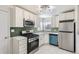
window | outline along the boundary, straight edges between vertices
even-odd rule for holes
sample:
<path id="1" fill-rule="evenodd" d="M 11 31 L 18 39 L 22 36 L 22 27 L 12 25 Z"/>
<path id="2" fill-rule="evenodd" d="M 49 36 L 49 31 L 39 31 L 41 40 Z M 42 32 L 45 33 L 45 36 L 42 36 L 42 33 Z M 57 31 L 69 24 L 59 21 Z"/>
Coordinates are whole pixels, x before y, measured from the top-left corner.
<path id="1" fill-rule="evenodd" d="M 43 31 L 51 31 L 51 19 L 49 18 L 41 18 L 40 25 L 40 30 Z"/>

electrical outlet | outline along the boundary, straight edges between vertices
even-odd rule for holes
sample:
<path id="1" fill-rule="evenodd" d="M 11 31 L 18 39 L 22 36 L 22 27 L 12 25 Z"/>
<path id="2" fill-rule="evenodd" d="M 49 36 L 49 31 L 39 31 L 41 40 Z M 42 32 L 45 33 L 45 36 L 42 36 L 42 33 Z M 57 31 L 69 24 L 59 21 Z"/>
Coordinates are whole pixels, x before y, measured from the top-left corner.
<path id="1" fill-rule="evenodd" d="M 15 30 L 13 29 L 11 29 L 11 32 L 15 32 Z"/>

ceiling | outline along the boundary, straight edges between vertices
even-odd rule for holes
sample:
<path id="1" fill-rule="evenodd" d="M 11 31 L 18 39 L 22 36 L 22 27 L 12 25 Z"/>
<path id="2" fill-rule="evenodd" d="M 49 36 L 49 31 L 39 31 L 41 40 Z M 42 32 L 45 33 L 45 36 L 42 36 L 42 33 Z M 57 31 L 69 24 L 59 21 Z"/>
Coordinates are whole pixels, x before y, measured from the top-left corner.
<path id="1" fill-rule="evenodd" d="M 59 14 L 61 12 L 66 10 L 75 8 L 75 6 L 73 5 L 53 5 L 55 6 L 55 10 L 54 8 L 53 11 L 52 15 Z M 39 5 L 19 5 L 22 7 L 31 11 L 36 14 L 39 14 Z"/>
<path id="2" fill-rule="evenodd" d="M 38 5 L 19 5 L 22 7 L 26 9 L 31 11 L 32 12 L 36 14 L 38 14 L 39 10 Z"/>

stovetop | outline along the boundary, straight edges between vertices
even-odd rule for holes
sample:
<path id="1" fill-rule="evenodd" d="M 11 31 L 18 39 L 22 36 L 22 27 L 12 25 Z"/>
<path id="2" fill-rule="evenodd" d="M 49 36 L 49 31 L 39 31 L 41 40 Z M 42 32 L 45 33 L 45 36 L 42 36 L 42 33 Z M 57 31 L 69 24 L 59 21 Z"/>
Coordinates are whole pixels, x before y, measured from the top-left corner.
<path id="1" fill-rule="evenodd" d="M 27 34 L 22 34 L 22 36 L 29 38 L 33 38 L 39 36 L 39 35 L 31 33 L 25 33 Z"/>

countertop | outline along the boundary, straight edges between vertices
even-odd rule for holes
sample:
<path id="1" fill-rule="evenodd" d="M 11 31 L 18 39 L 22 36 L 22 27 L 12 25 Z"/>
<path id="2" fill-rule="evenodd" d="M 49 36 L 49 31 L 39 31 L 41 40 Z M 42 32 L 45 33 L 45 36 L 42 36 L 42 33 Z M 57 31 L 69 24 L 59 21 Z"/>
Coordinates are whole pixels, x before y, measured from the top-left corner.
<path id="1" fill-rule="evenodd" d="M 48 31 L 50 32 L 45 32 L 39 31 L 41 32 L 34 32 L 32 33 L 40 35 L 44 35 L 47 34 L 45 35 L 53 34 L 57 34 L 58 36 L 58 32 L 54 32 Z M 20 35 L 19 35 L 17 36 L 12 36 L 15 37 L 25 37 Z"/>
<path id="2" fill-rule="evenodd" d="M 57 34 L 58 36 L 58 33 L 49 33 L 52 34 Z"/>
<path id="3" fill-rule="evenodd" d="M 58 34 L 58 32 L 35 32 L 35 34 Z"/>

